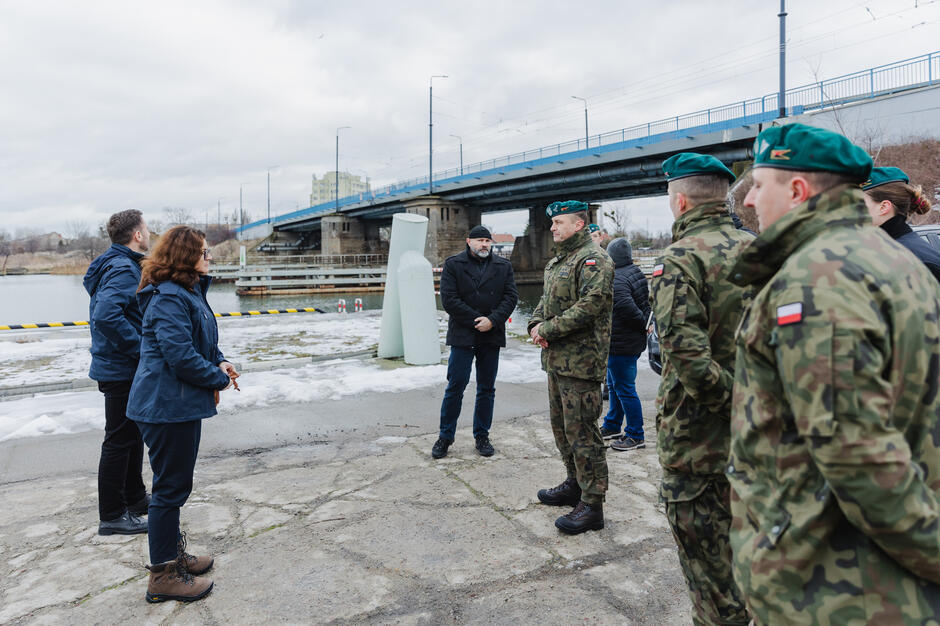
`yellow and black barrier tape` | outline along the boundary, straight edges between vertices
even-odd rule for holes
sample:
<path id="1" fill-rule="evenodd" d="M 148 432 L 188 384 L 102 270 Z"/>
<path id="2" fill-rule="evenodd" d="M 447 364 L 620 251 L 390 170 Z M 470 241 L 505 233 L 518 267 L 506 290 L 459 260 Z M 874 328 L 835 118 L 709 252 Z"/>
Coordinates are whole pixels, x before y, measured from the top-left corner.
<path id="1" fill-rule="evenodd" d="M 0 325 L 0 330 L 17 330 L 26 329 L 49 328 L 84 326 L 88 325 L 88 321 L 71 321 L 67 322 L 58 322 L 40 323 L 22 324 Z"/>
<path id="2" fill-rule="evenodd" d="M 262 315 L 296 313 L 326 313 L 322 310 L 314 307 L 308 307 L 306 308 L 295 308 L 280 310 L 254 310 L 239 312 L 215 313 L 215 317 L 246 317 Z M 7 330 L 15 330 L 88 326 L 89 321 L 71 321 L 67 322 L 60 322 L 38 323 L 20 324 L 0 325 L 0 331 Z"/>
<path id="3" fill-rule="evenodd" d="M 324 311 L 318 308 L 309 307 L 309 308 L 288 309 L 280 310 L 253 310 L 242 312 L 214 313 L 215 317 L 231 317 L 252 316 L 272 314 L 297 313 L 309 313 L 313 312 L 324 313 Z"/>

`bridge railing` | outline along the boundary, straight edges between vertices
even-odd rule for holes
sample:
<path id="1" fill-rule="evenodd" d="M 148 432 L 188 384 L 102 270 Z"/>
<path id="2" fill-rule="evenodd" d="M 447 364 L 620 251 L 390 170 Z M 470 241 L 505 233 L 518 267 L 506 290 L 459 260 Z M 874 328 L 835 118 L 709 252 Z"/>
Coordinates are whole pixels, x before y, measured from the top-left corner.
<path id="1" fill-rule="evenodd" d="M 439 185 L 507 167 L 525 164 L 542 164 L 545 159 L 579 156 L 579 152 L 623 144 L 643 145 L 672 138 L 683 131 L 705 132 L 773 119 L 779 108 L 777 92 L 720 106 L 666 118 L 588 137 L 541 147 L 466 165 L 462 168 L 452 168 L 434 173 L 435 184 Z M 884 95 L 900 90 L 940 83 L 940 51 L 927 54 L 786 90 L 786 106 L 792 115 L 805 111 Z M 395 182 L 375 190 L 370 194 L 361 194 L 339 199 L 340 207 L 419 190 L 429 184 L 427 176 Z M 274 219 L 275 223 L 299 217 L 306 217 L 332 211 L 337 203 L 330 202 L 279 216 Z M 239 231 L 264 222 L 263 220 L 243 227 Z"/>

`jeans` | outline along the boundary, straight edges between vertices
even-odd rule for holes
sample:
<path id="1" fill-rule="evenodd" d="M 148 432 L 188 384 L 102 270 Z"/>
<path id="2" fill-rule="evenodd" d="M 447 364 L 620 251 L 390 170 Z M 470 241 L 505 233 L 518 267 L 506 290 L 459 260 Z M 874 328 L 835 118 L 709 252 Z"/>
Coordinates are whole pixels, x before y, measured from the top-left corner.
<path id="1" fill-rule="evenodd" d="M 447 378 L 448 382 L 441 408 L 440 431 L 439 437 L 452 442 L 455 435 L 456 425 L 461 409 L 464 391 L 469 382 L 472 362 L 476 358 L 476 395 L 474 411 L 473 433 L 475 438 L 488 435 L 492 420 L 495 395 L 495 381 L 497 374 L 500 347 L 496 346 L 476 346 L 472 347 L 452 346 L 449 357 Z"/>
<path id="2" fill-rule="evenodd" d="M 637 394 L 635 385 L 638 355 L 610 355 L 608 359 L 607 376 L 607 383 L 609 390 L 609 410 L 604 419 L 603 427 L 609 430 L 619 431 L 624 417 L 626 417 L 625 435 L 638 440 L 644 440 L 642 406 Z"/>
<path id="3" fill-rule="evenodd" d="M 153 476 L 152 492 L 148 520 L 148 539 L 151 564 L 156 565 L 175 559 L 177 555 L 177 544 L 180 536 L 179 529 L 180 510 L 192 491 L 194 468 L 201 436 L 201 420 L 171 423 L 138 423 L 142 436 L 148 447 Z"/>
<path id="4" fill-rule="evenodd" d="M 128 507 L 140 501 L 145 495 L 145 487 L 141 477 L 143 453 L 143 442 L 137 425 L 126 417 L 126 411 L 132 380 L 124 381 L 98 383 L 99 390 L 104 394 L 105 404 L 105 435 L 101 448 L 98 472 L 98 491 L 99 517 L 103 522 L 120 517 Z"/>

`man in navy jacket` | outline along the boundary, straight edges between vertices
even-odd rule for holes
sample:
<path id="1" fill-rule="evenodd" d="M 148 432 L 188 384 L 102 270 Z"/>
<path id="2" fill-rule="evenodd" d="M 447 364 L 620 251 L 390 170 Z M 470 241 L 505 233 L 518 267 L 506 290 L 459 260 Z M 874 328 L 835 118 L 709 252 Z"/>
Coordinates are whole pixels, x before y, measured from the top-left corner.
<path id="1" fill-rule="evenodd" d="M 440 286 L 442 303 L 449 316 L 446 342 L 451 348 L 448 364 L 447 385 L 442 403 L 439 438 L 432 448 L 432 458 L 443 458 L 454 440 L 456 425 L 460 412 L 465 388 L 469 381 L 472 362 L 476 360 L 476 395 L 473 430 L 478 453 L 483 456 L 492 456 L 495 450 L 489 440 L 489 431 L 492 421 L 499 350 L 506 345 L 505 325 L 518 300 L 512 267 L 508 260 L 491 254 L 492 236 L 484 226 L 475 226 L 468 234 L 466 250 L 447 259 L 444 263 Z"/>
<path id="2" fill-rule="evenodd" d="M 142 316 L 137 304 L 136 293 L 141 276 L 140 262 L 149 247 L 150 234 L 141 212 L 133 209 L 119 212 L 110 217 L 106 227 L 113 245 L 92 262 L 84 278 L 84 285 L 90 297 L 89 314 L 92 360 L 88 377 L 96 380 L 105 400 L 105 436 L 102 444 L 98 475 L 99 509 L 99 535 L 147 533 L 147 522 L 139 517 L 147 514 L 149 501 L 141 475 L 143 452 L 143 442 L 136 424 L 127 418 L 126 411 L 130 389 L 138 365 Z"/>

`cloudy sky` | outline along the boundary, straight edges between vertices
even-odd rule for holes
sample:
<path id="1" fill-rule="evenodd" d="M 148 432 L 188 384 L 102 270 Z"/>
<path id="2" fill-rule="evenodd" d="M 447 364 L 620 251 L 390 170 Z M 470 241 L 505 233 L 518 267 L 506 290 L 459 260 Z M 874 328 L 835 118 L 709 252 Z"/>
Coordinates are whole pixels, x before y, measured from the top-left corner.
<path id="1" fill-rule="evenodd" d="M 334 169 L 336 127 L 351 126 L 340 134 L 340 169 L 370 177 L 374 186 L 427 174 L 428 77 L 447 74 L 434 82 L 435 169 L 458 165 L 458 135 L 462 137 L 465 164 L 583 136 L 583 105 L 573 95 L 587 98 L 592 134 L 777 91 L 777 0 L 698 0 L 561 2 L 524 0 L 509 2 L 320 2 L 293 0 L 132 2 L 109 0 L 27 2 L 0 0 L 0 168 L 0 228 L 12 232 L 56 230 L 65 234 L 77 223 L 99 224 L 113 211 L 140 207 L 152 221 L 164 218 L 164 207 L 184 207 L 213 221 L 219 202 L 224 215 L 237 209 L 241 185 L 245 208 L 257 219 L 266 213 L 266 173 L 271 167 L 271 209 L 275 215 L 307 206 L 311 175 Z M 788 86 L 793 86 L 939 50 L 940 0 L 788 0 Z M 662 200 L 632 202 L 630 215 L 637 226 L 665 230 L 672 221 Z M 509 215 L 484 219 L 502 229 L 521 232 L 520 218 Z"/>

